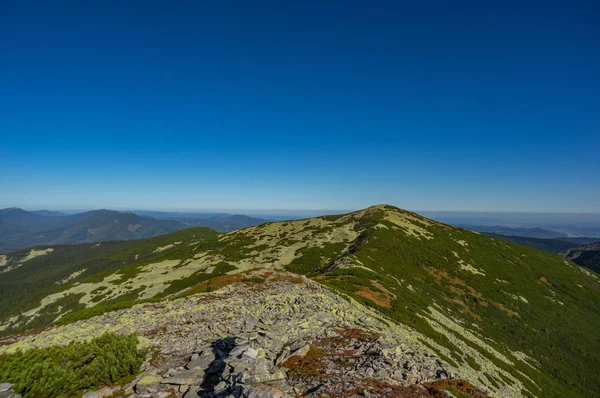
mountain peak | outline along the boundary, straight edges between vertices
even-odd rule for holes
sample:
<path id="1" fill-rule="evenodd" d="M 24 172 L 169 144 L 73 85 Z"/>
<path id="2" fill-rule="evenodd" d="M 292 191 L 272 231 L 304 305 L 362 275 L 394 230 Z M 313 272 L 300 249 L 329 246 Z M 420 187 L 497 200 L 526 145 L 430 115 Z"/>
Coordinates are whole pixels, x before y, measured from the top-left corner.
<path id="1" fill-rule="evenodd" d="M 20 208 L 16 207 L 11 207 L 9 208 L 1 209 L 0 212 L 17 212 L 15 211 L 22 212 L 28 212 Z"/>

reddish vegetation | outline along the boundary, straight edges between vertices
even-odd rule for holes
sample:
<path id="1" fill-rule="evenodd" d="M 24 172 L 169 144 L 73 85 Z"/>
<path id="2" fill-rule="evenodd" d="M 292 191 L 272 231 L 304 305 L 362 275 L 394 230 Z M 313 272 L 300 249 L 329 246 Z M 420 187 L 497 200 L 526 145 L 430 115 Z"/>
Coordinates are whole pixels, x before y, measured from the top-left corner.
<path id="1" fill-rule="evenodd" d="M 228 295 L 222 295 L 218 296 L 212 295 L 202 295 L 196 300 L 198 303 L 203 302 L 207 302 L 231 297 Z"/>
<path id="2" fill-rule="evenodd" d="M 268 278 L 268 281 L 286 281 L 295 284 L 301 284 L 305 282 L 302 279 L 302 278 L 291 275 L 289 274 L 279 273 L 274 276 L 270 278 Z"/>
<path id="3" fill-rule="evenodd" d="M 445 379 L 430 383 L 426 383 L 423 385 L 413 385 L 409 386 L 393 385 L 383 381 L 371 379 L 364 379 L 357 385 L 339 394 L 327 395 L 332 398 L 349 398 L 363 395 L 364 391 L 368 391 L 370 393 L 381 397 L 398 398 L 446 398 L 445 391 L 458 392 L 465 394 L 472 398 L 482 398 L 488 396 L 466 381 L 462 380 L 451 380 Z M 326 395 L 320 395 L 324 398 Z"/>
<path id="4" fill-rule="evenodd" d="M 156 335 L 160 333 L 165 333 L 167 330 L 167 325 L 163 325 L 155 329 L 152 329 L 147 331 L 143 334 L 145 337 L 152 336 Z"/>
<path id="5" fill-rule="evenodd" d="M 460 312 L 466 314 L 470 315 L 478 320 L 479 320 L 483 319 L 479 315 L 473 312 L 462 300 L 455 298 L 444 297 L 445 301 L 459 305 L 461 308 Z M 486 305 L 484 306 L 487 306 L 487 302 Z"/>
<path id="6" fill-rule="evenodd" d="M 368 299 L 378 306 L 385 308 L 392 308 L 392 302 L 397 297 L 376 280 L 371 280 L 371 284 L 375 290 L 366 286 L 358 285 L 348 282 L 356 289 L 353 293 L 361 297 Z M 330 280 L 336 280 L 340 281 L 348 278 L 343 276 L 334 276 L 320 275 L 313 278 L 311 278 L 317 281 Z"/>
<path id="7" fill-rule="evenodd" d="M 41 333 L 47 329 L 48 328 L 44 328 L 40 329 L 35 329 L 29 330 L 4 337 L 0 337 L 0 346 L 2 346 L 12 344 L 21 340 L 29 336 L 36 335 Z"/>
<path id="8" fill-rule="evenodd" d="M 447 301 L 459 305 L 461 308 L 461 312 L 468 314 L 479 320 L 482 318 L 472 311 L 461 298 L 468 297 L 474 297 L 478 306 L 487 307 L 491 305 L 510 316 L 519 316 L 518 313 L 506 307 L 500 303 L 485 300 L 482 293 L 468 285 L 462 280 L 456 277 L 451 277 L 448 272 L 429 267 L 427 271 L 435 280 L 438 285 L 442 285 L 445 280 L 450 284 L 449 290 L 458 297 L 443 297 Z"/>
<path id="9" fill-rule="evenodd" d="M 357 295 L 365 298 L 373 302 L 377 305 L 381 307 L 388 308 L 392 308 L 391 301 L 397 297 L 388 290 L 376 280 L 372 280 L 371 283 L 372 286 L 380 292 L 376 292 L 369 288 L 365 286 L 354 286 L 359 290 L 354 293 Z"/>
<path id="10" fill-rule="evenodd" d="M 298 377 L 306 377 L 324 379 L 330 378 L 325 370 L 331 366 L 331 361 L 336 361 L 345 358 L 357 357 L 357 353 L 351 346 L 357 341 L 368 342 L 373 341 L 379 338 L 379 334 L 359 329 L 338 329 L 334 330 L 338 335 L 317 340 L 310 347 L 309 351 L 304 357 L 298 356 L 293 356 L 287 359 L 283 366 L 289 369 L 291 374 Z"/>
<path id="11" fill-rule="evenodd" d="M 306 378 L 329 378 L 325 373 L 325 361 L 323 360 L 325 353 L 322 349 L 311 346 L 308 352 L 305 356 L 292 356 L 285 361 L 283 365 L 288 368 L 291 375 Z"/>
<path id="12" fill-rule="evenodd" d="M 156 351 L 152 352 L 152 355 L 149 361 L 149 364 L 155 367 L 159 367 L 163 359 L 158 350 L 154 350 Z"/>
<path id="13" fill-rule="evenodd" d="M 282 365 L 289 369 L 290 380 L 307 378 L 323 386 L 316 397 L 345 398 L 363 396 L 366 391 L 376 396 L 393 398 L 445 398 L 445 390 L 456 393 L 462 393 L 474 398 L 487 396 L 465 380 L 450 380 L 444 379 L 421 385 L 404 386 L 370 378 L 348 378 L 340 382 L 339 373 L 329 372 L 330 369 L 335 369 L 344 374 L 344 369 L 351 369 L 359 359 L 359 355 L 355 349 L 358 342 L 366 343 L 371 342 L 379 338 L 379 334 L 359 329 L 335 329 L 336 335 L 316 340 L 310 348 L 306 356 L 292 356 Z"/>
<path id="14" fill-rule="evenodd" d="M 362 341 L 364 342 L 373 341 L 379 338 L 381 334 L 374 332 L 372 332 L 360 329 L 343 328 L 339 328 L 334 330 L 342 337 L 340 338 Z"/>
<path id="15" fill-rule="evenodd" d="M 284 272 L 276 271 L 268 271 L 259 268 L 255 268 L 249 270 L 233 274 L 225 275 L 214 278 L 200 283 L 189 288 L 177 295 L 170 296 L 171 299 L 198 293 L 204 293 L 214 291 L 226 286 L 239 283 L 257 287 L 257 289 L 263 289 L 259 284 L 266 282 L 271 282 L 286 281 L 291 283 L 300 284 L 304 282 L 301 278 Z"/>
<path id="16" fill-rule="evenodd" d="M 388 297 L 382 294 L 375 292 L 368 288 L 364 286 L 357 286 L 358 291 L 354 292 L 357 296 L 360 296 L 369 300 L 373 302 L 377 305 L 381 307 L 387 308 L 391 308 L 391 303 Z"/>
<path id="17" fill-rule="evenodd" d="M 165 308 L 165 305 L 159 304 L 153 303 L 155 304 L 150 303 L 148 304 L 144 304 L 143 308 L 151 308 L 158 309 Z"/>
<path id="18" fill-rule="evenodd" d="M 447 390 L 452 392 L 456 391 L 465 394 L 473 398 L 478 398 L 487 397 L 488 395 L 479 390 L 467 381 L 458 379 L 448 380 L 450 379 L 442 379 L 432 383 L 425 383 L 424 386 L 426 387 L 430 397 L 441 398 L 445 397 L 444 391 Z"/>

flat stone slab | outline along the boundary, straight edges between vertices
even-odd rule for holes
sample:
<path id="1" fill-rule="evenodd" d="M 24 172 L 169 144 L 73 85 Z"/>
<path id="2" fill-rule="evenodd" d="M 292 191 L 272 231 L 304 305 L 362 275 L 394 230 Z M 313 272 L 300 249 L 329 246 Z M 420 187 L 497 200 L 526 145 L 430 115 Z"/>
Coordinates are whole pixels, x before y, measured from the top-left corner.
<path id="1" fill-rule="evenodd" d="M 160 376 L 154 375 L 144 375 L 136 384 L 144 386 L 159 383 L 162 379 Z"/>
<path id="2" fill-rule="evenodd" d="M 0 383 L 0 392 L 2 392 L 9 391 L 14 385 L 15 384 L 7 383 Z"/>
<path id="3" fill-rule="evenodd" d="M 89 391 L 82 395 L 82 398 L 101 398 L 113 395 L 113 391 L 110 387 L 106 387 L 102 389 L 95 391 Z"/>

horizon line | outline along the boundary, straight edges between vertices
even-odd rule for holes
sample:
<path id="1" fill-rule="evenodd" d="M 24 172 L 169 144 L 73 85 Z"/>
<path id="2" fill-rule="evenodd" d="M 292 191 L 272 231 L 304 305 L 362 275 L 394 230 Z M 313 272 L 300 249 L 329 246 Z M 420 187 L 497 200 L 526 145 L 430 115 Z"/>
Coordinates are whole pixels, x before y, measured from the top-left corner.
<path id="1" fill-rule="evenodd" d="M 264 212 L 273 215 L 285 215 L 286 212 L 296 213 L 319 212 L 319 213 L 330 212 L 337 214 L 344 214 L 362 210 L 375 205 L 353 209 L 337 209 L 315 208 L 296 209 L 276 208 L 240 208 L 236 209 L 228 208 L 198 208 L 194 209 L 188 208 L 175 209 L 153 208 L 117 207 L 79 208 L 61 208 L 52 206 L 39 208 L 30 206 L 8 206 L 2 205 L 0 210 L 4 210 L 14 208 L 32 212 L 33 211 L 39 211 L 82 212 L 104 210 L 110 210 L 124 212 L 147 211 L 171 213 L 215 213 L 238 214 L 244 215 L 245 212 L 256 213 Z M 536 211 L 514 210 L 437 210 L 423 209 L 415 210 L 393 205 L 382 203 L 383 204 L 397 207 L 401 209 L 413 212 L 418 214 L 423 213 L 458 213 L 489 214 L 537 214 L 568 215 L 596 215 L 600 216 L 600 212 L 581 212 L 559 211 Z"/>

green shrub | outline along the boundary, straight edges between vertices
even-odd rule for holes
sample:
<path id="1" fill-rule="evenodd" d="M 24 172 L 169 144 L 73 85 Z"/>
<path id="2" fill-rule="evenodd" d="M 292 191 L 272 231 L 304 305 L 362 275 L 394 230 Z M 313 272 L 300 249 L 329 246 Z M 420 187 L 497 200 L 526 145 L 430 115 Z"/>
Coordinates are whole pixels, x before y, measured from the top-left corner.
<path id="1" fill-rule="evenodd" d="M 106 313 L 129 308 L 141 302 L 137 301 L 122 301 L 107 305 L 99 305 L 70 313 L 66 314 L 53 323 L 58 326 L 62 326 L 82 320 L 86 320 Z"/>
<path id="2" fill-rule="evenodd" d="M 22 394 L 26 397 L 38 398 L 51 397 L 70 397 L 80 395 L 84 391 L 91 388 L 96 388 L 104 384 L 113 384 L 138 373 L 146 353 L 137 349 L 138 339 L 134 334 L 127 336 L 108 333 L 88 342 L 82 342 L 72 343 L 66 346 L 55 346 L 35 349 L 0 355 L 0 381 L 14 383 L 14 390 Z"/>

